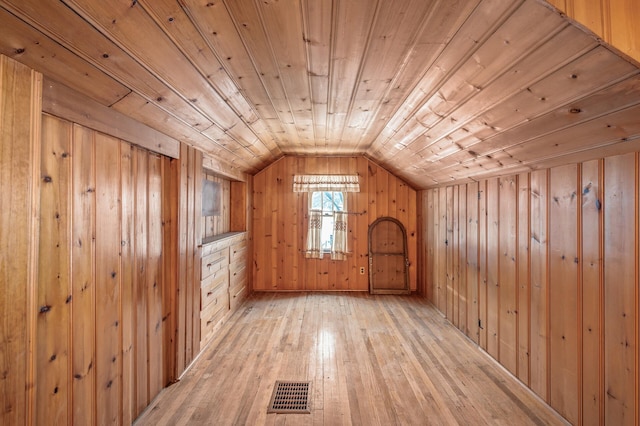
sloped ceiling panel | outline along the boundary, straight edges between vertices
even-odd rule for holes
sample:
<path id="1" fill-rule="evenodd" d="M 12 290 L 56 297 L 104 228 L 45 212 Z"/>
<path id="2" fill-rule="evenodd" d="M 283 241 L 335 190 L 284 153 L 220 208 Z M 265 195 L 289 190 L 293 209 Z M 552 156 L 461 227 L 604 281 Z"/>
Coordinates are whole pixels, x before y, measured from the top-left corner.
<path id="1" fill-rule="evenodd" d="M 637 66 L 539 0 L 201 0 L 67 0 L 44 2 L 37 0 L 0 0 L 0 52 L 43 72 L 47 76 L 168 135 L 192 145 L 243 172 L 254 173 L 284 155 L 366 155 L 419 188 L 529 170 L 559 162 L 588 158 L 611 149 L 634 149 L 640 132 L 640 85 Z"/>

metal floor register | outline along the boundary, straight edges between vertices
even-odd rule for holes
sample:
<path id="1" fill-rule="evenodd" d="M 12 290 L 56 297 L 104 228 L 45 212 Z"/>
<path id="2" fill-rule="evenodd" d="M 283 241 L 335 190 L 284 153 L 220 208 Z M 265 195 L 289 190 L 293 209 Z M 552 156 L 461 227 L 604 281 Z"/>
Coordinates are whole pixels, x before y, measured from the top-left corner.
<path id="1" fill-rule="evenodd" d="M 309 401 L 310 387 L 310 382 L 294 381 L 276 381 L 267 413 L 310 413 Z"/>

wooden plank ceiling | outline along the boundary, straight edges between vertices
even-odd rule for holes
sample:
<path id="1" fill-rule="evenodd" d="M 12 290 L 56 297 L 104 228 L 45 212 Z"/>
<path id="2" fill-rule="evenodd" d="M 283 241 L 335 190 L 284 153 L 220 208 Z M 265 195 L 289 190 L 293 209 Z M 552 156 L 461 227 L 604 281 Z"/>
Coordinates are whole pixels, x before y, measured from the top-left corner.
<path id="1" fill-rule="evenodd" d="M 640 83 L 637 66 L 539 0 L 62 0 L 0 0 L 0 52 L 40 71 L 47 76 L 172 137 L 192 145 L 244 172 L 254 173 L 284 155 L 366 155 L 419 188 L 529 170 L 560 161 L 596 157 L 594 149 L 621 145 L 632 146 L 640 134 Z"/>

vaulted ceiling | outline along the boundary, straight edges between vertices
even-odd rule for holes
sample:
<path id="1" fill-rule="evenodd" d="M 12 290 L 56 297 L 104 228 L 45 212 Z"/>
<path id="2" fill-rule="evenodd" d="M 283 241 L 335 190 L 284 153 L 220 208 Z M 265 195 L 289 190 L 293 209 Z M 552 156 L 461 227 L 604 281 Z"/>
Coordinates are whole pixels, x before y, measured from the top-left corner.
<path id="1" fill-rule="evenodd" d="M 539 0 L 243 0 L 0 0 L 0 52 L 28 65 L 49 77 L 172 137 L 192 145 L 244 172 L 255 173 L 283 155 L 366 155 L 419 188 L 527 170 L 559 162 L 584 159 L 597 151 L 632 145 L 640 135 L 640 81 L 637 66 Z"/>

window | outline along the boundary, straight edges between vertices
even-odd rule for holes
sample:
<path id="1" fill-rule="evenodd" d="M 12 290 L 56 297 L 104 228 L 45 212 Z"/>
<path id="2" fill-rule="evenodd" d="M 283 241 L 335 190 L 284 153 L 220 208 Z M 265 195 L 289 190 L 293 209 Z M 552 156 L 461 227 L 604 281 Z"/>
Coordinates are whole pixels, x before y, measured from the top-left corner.
<path id="1" fill-rule="evenodd" d="M 293 192 L 304 192 L 308 194 L 308 221 L 305 257 L 322 259 L 325 253 L 329 252 L 332 260 L 346 260 L 348 253 L 347 248 L 347 206 L 345 194 L 351 192 L 359 192 L 359 180 L 358 175 L 293 175 Z"/>
<path id="2" fill-rule="evenodd" d="M 320 247 L 323 252 L 331 252 L 333 246 L 335 223 L 335 212 L 345 212 L 345 200 L 344 193 L 340 192 L 322 191 L 311 192 L 311 209 L 321 212 Z"/>

